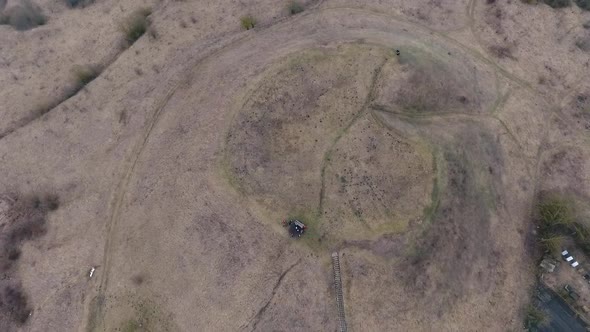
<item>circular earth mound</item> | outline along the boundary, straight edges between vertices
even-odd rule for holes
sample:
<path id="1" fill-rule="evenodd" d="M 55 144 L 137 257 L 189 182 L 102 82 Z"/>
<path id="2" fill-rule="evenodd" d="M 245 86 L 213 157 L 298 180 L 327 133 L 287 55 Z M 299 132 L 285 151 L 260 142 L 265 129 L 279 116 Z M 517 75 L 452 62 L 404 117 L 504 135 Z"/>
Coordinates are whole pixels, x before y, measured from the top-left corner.
<path id="1" fill-rule="evenodd" d="M 362 109 L 374 71 L 385 56 L 383 50 L 366 47 L 351 46 L 307 51 L 291 57 L 277 66 L 251 94 L 236 117 L 228 135 L 227 152 L 230 171 L 243 191 L 271 208 L 285 211 L 316 210 L 321 189 L 320 172 L 325 153 L 341 131 Z"/>
<path id="2" fill-rule="evenodd" d="M 227 161 L 230 177 L 239 190 L 259 203 L 273 218 L 287 215 L 303 219 L 310 227 L 309 238 L 328 241 L 372 238 L 381 234 L 403 232 L 410 222 L 420 219 L 424 209 L 429 205 L 433 179 L 433 157 L 427 145 L 414 138 L 410 139 L 386 129 L 371 114 L 370 104 L 374 101 L 375 92 L 381 84 L 383 67 L 394 68 L 402 66 L 392 50 L 368 45 L 349 44 L 336 47 L 308 50 L 285 59 L 266 74 L 260 85 L 253 90 L 236 116 L 227 138 Z"/>

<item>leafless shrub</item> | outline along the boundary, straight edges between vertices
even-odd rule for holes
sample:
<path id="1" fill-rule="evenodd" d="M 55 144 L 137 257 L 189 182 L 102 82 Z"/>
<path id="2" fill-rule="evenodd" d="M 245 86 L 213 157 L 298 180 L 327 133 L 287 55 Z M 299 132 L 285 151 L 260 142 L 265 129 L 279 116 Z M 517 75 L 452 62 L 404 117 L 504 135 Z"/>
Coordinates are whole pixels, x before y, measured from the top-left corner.
<path id="1" fill-rule="evenodd" d="M 578 39 L 575 44 L 579 49 L 585 52 L 586 52 L 590 51 L 590 36 L 586 36 L 588 37 Z"/>
<path id="2" fill-rule="evenodd" d="M 84 7 L 94 3 L 94 0 L 65 0 L 66 4 L 70 7 L 72 8 L 77 7 Z"/>
<path id="3" fill-rule="evenodd" d="M 47 22 L 47 18 L 43 14 L 40 8 L 29 0 L 22 0 L 21 2 L 8 10 L 4 14 L 0 14 L 0 24 L 9 24 L 17 30 L 27 30 L 38 26 L 43 25 Z"/>

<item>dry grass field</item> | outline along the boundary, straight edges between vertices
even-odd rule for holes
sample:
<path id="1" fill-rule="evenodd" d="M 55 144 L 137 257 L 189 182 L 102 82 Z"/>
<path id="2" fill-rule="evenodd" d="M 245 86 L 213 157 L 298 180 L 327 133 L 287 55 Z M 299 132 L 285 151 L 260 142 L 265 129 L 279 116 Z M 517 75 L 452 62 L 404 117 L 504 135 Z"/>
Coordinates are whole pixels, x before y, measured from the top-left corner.
<path id="1" fill-rule="evenodd" d="M 312 0 L 295 2 L 207 0 L 0 0 L 0 291 L 0 331 L 337 331 L 339 326 L 330 259 L 332 251 L 340 251 L 346 318 L 350 331 L 520 331 L 535 279 L 531 243 L 535 202 L 540 192 L 563 194 L 580 202 L 582 216 L 590 217 L 590 161 L 590 13 L 573 3 L 563 9 L 516 0 Z M 309 227 L 302 239 L 291 239 L 280 222 L 287 218 L 299 218 Z"/>

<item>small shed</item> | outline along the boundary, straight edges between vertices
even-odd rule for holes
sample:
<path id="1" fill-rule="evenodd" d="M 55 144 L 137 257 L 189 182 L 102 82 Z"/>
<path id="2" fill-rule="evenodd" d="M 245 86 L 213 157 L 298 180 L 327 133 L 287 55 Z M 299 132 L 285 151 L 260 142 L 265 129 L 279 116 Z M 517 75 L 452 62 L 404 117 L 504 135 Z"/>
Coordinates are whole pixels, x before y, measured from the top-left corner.
<path id="1" fill-rule="evenodd" d="M 556 262 L 554 260 L 547 258 L 546 258 L 541 261 L 540 266 L 542 268 L 547 272 L 550 273 L 554 272 L 556 266 Z"/>

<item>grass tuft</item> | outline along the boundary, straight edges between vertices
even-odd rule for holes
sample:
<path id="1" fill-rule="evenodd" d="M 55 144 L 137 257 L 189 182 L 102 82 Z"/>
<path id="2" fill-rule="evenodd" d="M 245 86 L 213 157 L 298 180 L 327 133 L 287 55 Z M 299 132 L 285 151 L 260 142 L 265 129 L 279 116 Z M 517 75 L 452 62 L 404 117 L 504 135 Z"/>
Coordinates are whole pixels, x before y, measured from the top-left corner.
<path id="1" fill-rule="evenodd" d="M 571 5 L 571 1 L 569 0 L 543 0 L 543 2 L 553 8 L 563 8 L 568 7 Z"/>
<path id="2" fill-rule="evenodd" d="M 304 11 L 304 8 L 302 4 L 297 1 L 290 1 L 288 5 L 288 10 L 290 15 L 295 15 Z"/>
<path id="3" fill-rule="evenodd" d="M 125 38 L 129 45 L 133 44 L 136 41 L 149 29 L 150 23 L 148 16 L 151 15 L 151 8 L 142 8 L 135 11 L 122 22 L 119 27 L 124 34 Z"/>
<path id="4" fill-rule="evenodd" d="M 125 324 L 122 329 L 122 332 L 131 332 L 140 331 L 141 327 L 141 325 L 135 320 L 128 320 Z"/>
<path id="5" fill-rule="evenodd" d="M 538 241 L 542 248 L 547 252 L 555 254 L 560 250 L 562 241 L 567 237 L 571 237 L 579 248 L 586 254 L 590 256 L 590 230 L 582 223 L 577 219 L 581 218 L 576 214 L 574 202 L 556 196 L 543 198 L 537 208 L 538 222 Z"/>
<path id="6" fill-rule="evenodd" d="M 248 16 L 242 16 L 240 20 L 242 28 L 246 29 L 244 30 L 249 30 L 254 28 L 257 22 L 256 21 L 251 15 L 246 15 Z"/>
<path id="7" fill-rule="evenodd" d="M 76 80 L 76 84 L 79 88 L 79 90 L 88 84 L 96 78 L 100 73 L 100 69 L 96 66 L 88 65 L 83 66 L 75 66 L 72 71 Z"/>

